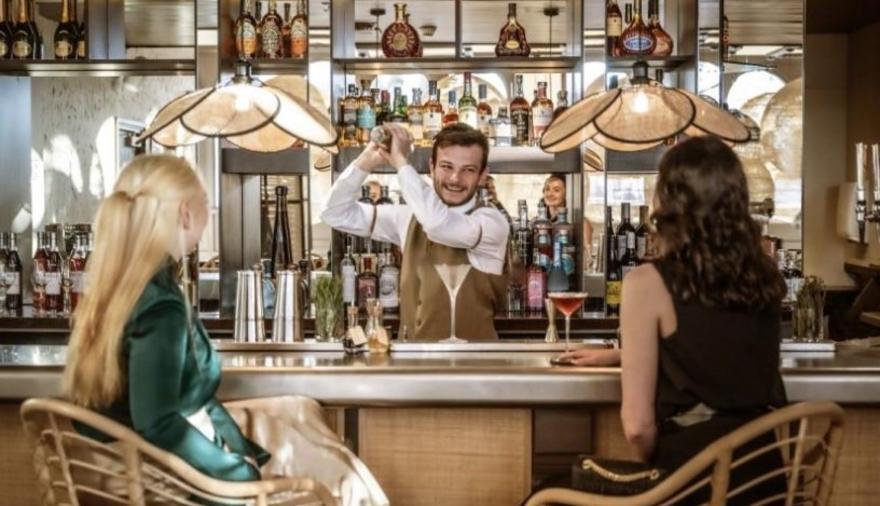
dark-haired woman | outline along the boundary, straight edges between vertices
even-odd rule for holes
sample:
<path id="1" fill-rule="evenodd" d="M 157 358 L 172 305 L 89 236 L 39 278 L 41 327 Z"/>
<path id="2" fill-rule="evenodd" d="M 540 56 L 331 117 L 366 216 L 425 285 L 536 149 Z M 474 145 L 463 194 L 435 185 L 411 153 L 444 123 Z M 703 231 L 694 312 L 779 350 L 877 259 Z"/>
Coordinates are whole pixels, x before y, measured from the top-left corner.
<path id="1" fill-rule="evenodd" d="M 779 369 L 780 304 L 785 292 L 784 281 L 771 259 L 762 252 L 759 226 L 750 218 L 746 181 L 740 161 L 729 147 L 714 137 L 689 138 L 668 151 L 661 162 L 655 196 L 654 221 L 659 252 L 657 260 L 634 269 L 623 280 L 620 327 L 622 350 L 579 350 L 570 355 L 577 365 L 622 364 L 622 424 L 626 438 L 642 461 L 670 472 L 681 466 L 709 443 L 786 401 Z M 747 464 L 742 472 L 734 472 L 732 488 L 778 465 L 780 456 L 772 453 Z M 727 504 L 746 504 L 785 488 L 779 479 Z M 770 434 L 753 444 L 756 448 L 773 440 Z"/>

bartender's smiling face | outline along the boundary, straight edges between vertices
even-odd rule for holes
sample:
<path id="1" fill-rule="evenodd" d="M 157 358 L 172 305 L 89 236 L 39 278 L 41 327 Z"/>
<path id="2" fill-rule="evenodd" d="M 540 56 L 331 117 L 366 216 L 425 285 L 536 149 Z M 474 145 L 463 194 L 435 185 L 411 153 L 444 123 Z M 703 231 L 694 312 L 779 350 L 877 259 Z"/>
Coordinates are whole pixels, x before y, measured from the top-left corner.
<path id="1" fill-rule="evenodd" d="M 470 200 L 476 192 L 483 172 L 482 166 L 483 154 L 481 146 L 477 145 L 461 146 L 457 144 L 437 149 L 437 160 L 431 160 L 431 172 L 435 190 L 443 202 L 451 206 L 455 206 L 463 204 Z"/>

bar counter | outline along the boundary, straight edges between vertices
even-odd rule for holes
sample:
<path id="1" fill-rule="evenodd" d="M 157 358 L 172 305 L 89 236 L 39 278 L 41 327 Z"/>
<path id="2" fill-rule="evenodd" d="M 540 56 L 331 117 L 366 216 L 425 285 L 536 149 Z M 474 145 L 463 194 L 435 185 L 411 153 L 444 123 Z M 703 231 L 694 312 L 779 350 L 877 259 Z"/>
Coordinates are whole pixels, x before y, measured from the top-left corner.
<path id="1" fill-rule="evenodd" d="M 218 396 L 223 400 L 280 395 L 306 395 L 321 401 L 334 428 L 370 467 L 394 504 L 516 505 L 528 493 L 534 482 L 553 472 L 565 471 L 577 453 L 594 453 L 616 458 L 632 458 L 619 424 L 620 372 L 618 367 L 598 368 L 554 366 L 549 361 L 565 344 L 510 340 L 456 345 L 433 343 L 393 343 L 391 354 L 346 355 L 338 343 L 247 344 L 215 340 L 223 361 L 223 379 Z M 832 504 L 867 504 L 876 498 L 880 463 L 875 457 L 880 448 L 876 427 L 880 426 L 880 349 L 827 343 L 808 345 L 783 342 L 783 350 L 837 350 L 833 351 L 782 351 L 781 369 L 790 401 L 833 400 L 843 405 L 847 413 L 846 436 Z M 23 398 L 58 395 L 66 350 L 64 346 L 32 345 L 0 345 L 0 436 L 9 455 L 0 466 L 0 490 L 25 490 L 8 504 L 38 504 L 26 490 L 37 490 L 29 465 L 31 454 L 21 437 L 18 409 Z M 607 347 L 603 339 L 573 340 L 572 346 Z"/>

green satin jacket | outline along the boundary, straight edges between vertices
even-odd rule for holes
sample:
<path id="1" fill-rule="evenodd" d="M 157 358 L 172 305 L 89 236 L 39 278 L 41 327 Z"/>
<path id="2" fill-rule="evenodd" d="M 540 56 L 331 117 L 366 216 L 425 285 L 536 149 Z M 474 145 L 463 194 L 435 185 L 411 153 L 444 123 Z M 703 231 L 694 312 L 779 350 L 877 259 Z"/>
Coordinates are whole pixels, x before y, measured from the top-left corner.
<path id="1" fill-rule="evenodd" d="M 197 317 L 191 317 L 191 325 L 187 325 L 186 303 L 170 266 L 164 266 L 148 283 L 124 329 L 123 364 L 127 371 L 127 389 L 124 395 L 102 413 L 133 429 L 149 442 L 180 457 L 202 472 L 217 479 L 232 481 L 251 481 L 260 479 L 260 472 L 245 460 L 244 456 L 252 456 L 261 466 L 271 457 L 265 450 L 246 438 L 224 407 L 214 397 L 220 382 L 221 370 L 220 358 L 210 342 L 206 331 Z M 202 408 L 206 407 L 216 431 L 215 441 L 211 441 L 189 423 L 185 418 Z"/>

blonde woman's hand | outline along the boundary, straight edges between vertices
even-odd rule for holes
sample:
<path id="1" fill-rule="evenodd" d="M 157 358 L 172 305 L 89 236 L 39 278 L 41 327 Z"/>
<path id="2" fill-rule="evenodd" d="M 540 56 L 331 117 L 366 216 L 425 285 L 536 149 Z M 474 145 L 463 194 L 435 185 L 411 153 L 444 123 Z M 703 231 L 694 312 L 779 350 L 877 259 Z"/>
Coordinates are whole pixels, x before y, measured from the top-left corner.
<path id="1" fill-rule="evenodd" d="M 616 349 L 579 349 L 561 354 L 560 359 L 569 361 L 572 365 L 583 366 L 607 367 L 620 365 L 620 350 Z"/>

